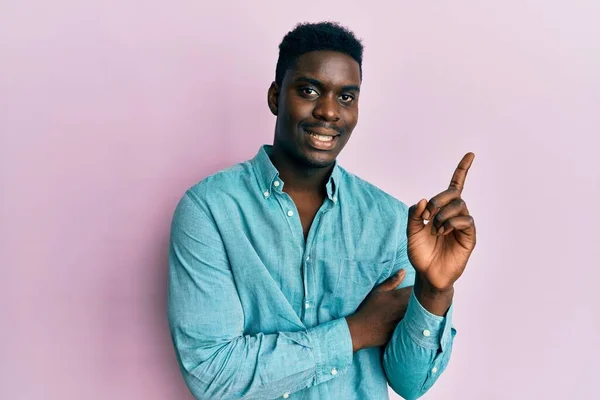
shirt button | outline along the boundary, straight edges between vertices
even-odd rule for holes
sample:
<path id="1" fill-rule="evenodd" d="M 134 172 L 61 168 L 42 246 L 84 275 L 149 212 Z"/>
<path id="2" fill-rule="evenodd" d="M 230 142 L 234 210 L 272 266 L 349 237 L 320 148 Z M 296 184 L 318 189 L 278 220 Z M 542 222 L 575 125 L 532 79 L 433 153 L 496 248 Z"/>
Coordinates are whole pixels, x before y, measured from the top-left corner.
<path id="1" fill-rule="evenodd" d="M 288 397 L 289 399 L 290 394 L 289 392 L 285 392 L 282 397 L 287 399 Z"/>
<path id="2" fill-rule="evenodd" d="M 268 197 L 269 195 L 269 191 L 265 191 L 264 193 L 264 197 Z"/>
<path id="3" fill-rule="evenodd" d="M 273 184 L 276 188 L 277 187 L 280 185 L 280 182 L 276 180 L 276 182 L 275 180 Z"/>
<path id="4" fill-rule="evenodd" d="M 294 215 L 293 210 L 292 212 L 291 210 L 287 212 L 287 215 L 290 217 Z"/>
<path id="5" fill-rule="evenodd" d="M 433 367 L 431 371 L 434 375 L 437 371 L 437 367 Z"/>
<path id="6" fill-rule="evenodd" d="M 423 332 L 423 334 L 425 337 L 429 337 L 431 334 L 432 333 L 428 330 L 426 328 Z"/>
<path id="7" fill-rule="evenodd" d="M 310 258 L 308 255 L 306 258 L 307 263 L 308 262 Z"/>
<path id="8" fill-rule="evenodd" d="M 306 309 L 310 308 L 310 304 L 307 300 L 305 303 L 305 307 Z"/>
<path id="9" fill-rule="evenodd" d="M 333 196 L 333 201 L 336 202 L 337 200 L 337 196 Z"/>
<path id="10" fill-rule="evenodd" d="M 336 368 L 334 368 L 331 370 L 331 374 L 335 376 L 338 372 Z"/>

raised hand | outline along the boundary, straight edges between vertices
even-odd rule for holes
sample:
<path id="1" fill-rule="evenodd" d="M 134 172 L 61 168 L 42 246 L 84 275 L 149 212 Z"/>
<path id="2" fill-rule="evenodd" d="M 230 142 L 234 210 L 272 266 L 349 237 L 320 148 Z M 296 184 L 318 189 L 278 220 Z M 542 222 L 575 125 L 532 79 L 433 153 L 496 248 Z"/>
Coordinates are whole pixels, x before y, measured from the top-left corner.
<path id="1" fill-rule="evenodd" d="M 453 175 L 448 189 L 440 193 L 429 200 L 423 199 L 409 209 L 409 216 L 407 229 L 408 241 L 408 256 L 424 285 L 428 285 L 429 289 L 442 292 L 451 290 L 455 281 L 460 277 L 476 244 L 476 231 L 473 218 L 469 213 L 466 203 L 461 196 L 468 171 L 475 157 L 473 153 L 467 153 L 460 162 Z M 429 219 L 428 225 L 424 222 Z"/>

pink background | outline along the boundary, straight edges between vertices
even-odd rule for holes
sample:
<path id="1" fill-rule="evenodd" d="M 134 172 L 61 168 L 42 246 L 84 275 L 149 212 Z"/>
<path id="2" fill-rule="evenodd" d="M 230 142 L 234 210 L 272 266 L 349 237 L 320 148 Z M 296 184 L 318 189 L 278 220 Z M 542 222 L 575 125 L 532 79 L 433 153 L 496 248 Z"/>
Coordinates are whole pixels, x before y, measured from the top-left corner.
<path id="1" fill-rule="evenodd" d="M 600 128 L 600 11 L 599 1 L 385 1 L 316 3 L 225 1 L 49 1 L 5 0 L 0 3 L 0 322 L 0 399 L 191 399 L 176 366 L 165 317 L 167 239 L 173 208 L 185 189 L 210 173 L 253 156 L 260 145 L 271 141 L 274 119 L 266 107 L 266 91 L 274 75 L 278 42 L 297 21 L 331 19 L 343 22 L 363 38 L 366 46 L 360 123 L 340 160 L 344 166 L 408 203 L 444 190 L 460 157 L 468 150 L 477 153 L 464 194 L 478 225 L 479 243 L 464 277 L 457 283 L 455 323 L 459 331 L 450 367 L 425 399 L 596 399 L 600 353 L 600 312 L 597 292 L 600 262 L 600 167 L 598 151 Z"/>

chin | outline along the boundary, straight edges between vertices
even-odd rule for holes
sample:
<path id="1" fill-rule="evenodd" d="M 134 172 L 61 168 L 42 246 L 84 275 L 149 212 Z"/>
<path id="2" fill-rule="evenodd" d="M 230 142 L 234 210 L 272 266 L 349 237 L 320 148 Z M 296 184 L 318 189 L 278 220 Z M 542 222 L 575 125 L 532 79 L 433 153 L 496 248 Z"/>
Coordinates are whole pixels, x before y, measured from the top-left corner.
<path id="1" fill-rule="evenodd" d="M 305 155 L 305 157 L 303 157 L 305 161 L 310 167 L 315 168 L 325 168 L 331 166 L 335 161 L 335 157 L 315 157 L 312 155 Z"/>

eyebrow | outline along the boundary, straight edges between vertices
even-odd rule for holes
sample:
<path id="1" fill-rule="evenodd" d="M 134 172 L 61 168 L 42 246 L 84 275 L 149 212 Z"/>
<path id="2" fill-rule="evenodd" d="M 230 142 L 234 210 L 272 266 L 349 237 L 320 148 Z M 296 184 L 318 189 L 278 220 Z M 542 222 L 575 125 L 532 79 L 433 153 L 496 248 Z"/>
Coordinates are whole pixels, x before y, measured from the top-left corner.
<path id="1" fill-rule="evenodd" d="M 304 76 L 300 76 L 294 80 L 295 83 L 302 82 L 307 82 L 311 84 L 319 87 L 323 87 L 323 83 L 315 79 Z M 360 92 L 360 87 L 356 85 L 347 85 L 342 87 L 342 91 L 353 91 Z"/>

